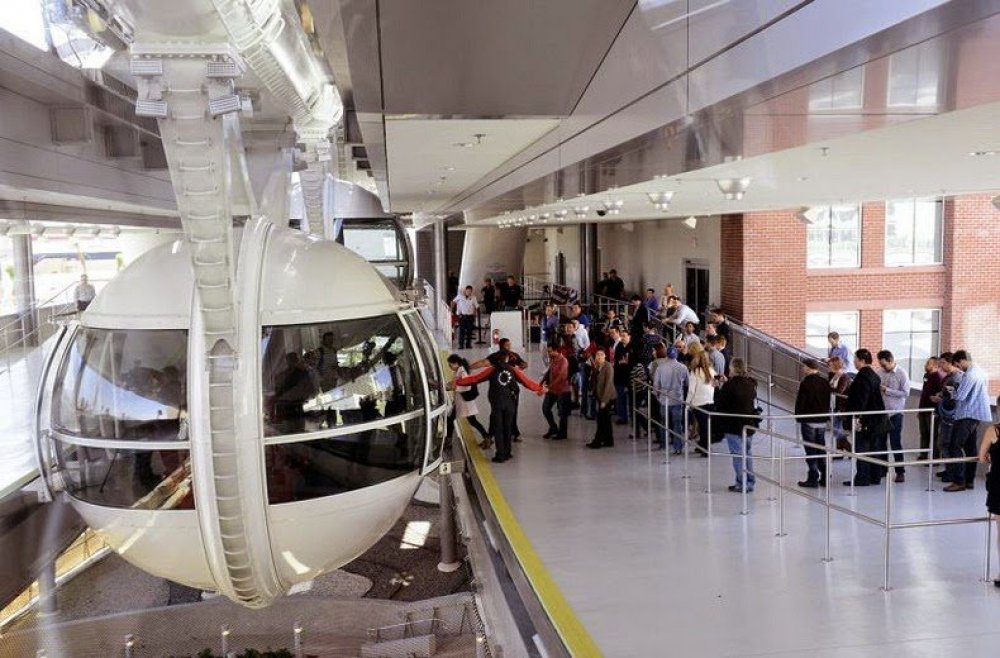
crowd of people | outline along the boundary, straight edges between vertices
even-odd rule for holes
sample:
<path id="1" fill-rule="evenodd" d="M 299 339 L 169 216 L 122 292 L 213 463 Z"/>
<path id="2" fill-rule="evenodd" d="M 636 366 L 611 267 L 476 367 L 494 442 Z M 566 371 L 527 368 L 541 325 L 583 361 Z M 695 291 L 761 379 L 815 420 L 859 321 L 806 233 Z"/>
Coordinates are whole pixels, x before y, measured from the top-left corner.
<path id="1" fill-rule="evenodd" d="M 596 423 L 587 448 L 597 449 L 614 446 L 613 424 L 627 425 L 636 407 L 645 407 L 646 395 L 634 396 L 636 381 L 651 386 L 657 401 L 648 412 L 655 423 L 655 447 L 682 455 L 686 438 L 697 442 L 696 453 L 706 457 L 712 442 L 725 442 L 733 456 L 735 492 L 752 491 L 755 483 L 751 458 L 753 429 L 763 412 L 757 401 L 757 382 L 746 363 L 732 353 L 732 329 L 722 309 L 711 309 L 705 322 L 667 286 L 659 298 L 653 288 L 630 297 L 624 315 L 612 307 L 594 320 L 579 302 L 565 307 L 543 303 L 537 321 L 548 368 L 538 383 L 523 374 L 524 359 L 503 346 L 479 365 L 485 369 L 475 374 L 460 362 L 456 382 L 463 397 L 469 385 L 490 381 L 492 407 L 494 382 L 507 392 L 502 402 L 510 401 L 514 422 L 492 416 L 489 430 L 476 425 L 487 448 L 496 437 L 499 462 L 511 458 L 510 445 L 520 438 L 516 423 L 516 392 L 521 385 L 544 396 L 542 412 L 548 427 L 545 439 L 566 440 L 569 416 L 574 412 Z M 797 484 L 806 489 L 827 486 L 826 459 L 828 430 L 837 448 L 895 461 L 894 482 L 904 482 L 903 413 L 912 388 L 908 376 L 890 351 L 851 350 L 836 332 L 829 333 L 827 358 L 804 360 L 795 406 L 802 441 L 808 456 L 806 477 Z M 992 422 L 987 378 L 966 350 L 944 353 L 926 361 L 919 411 L 920 459 L 989 456 L 990 443 L 976 444 L 982 424 Z M 951 462 L 936 475 L 947 484 L 945 491 L 954 492 L 974 488 L 975 462 Z M 889 469 L 858 458 L 854 477 L 843 484 L 863 487 L 880 484 Z M 608 297 L 623 297 L 626 285 L 613 269 L 603 275 L 597 288 Z M 743 428 L 749 425 L 747 457 L 744 464 Z M 471 347 L 467 332 L 459 338 L 459 347 Z M 468 417 L 468 404 L 460 403 L 459 415 Z M 1000 486 L 995 507 L 1000 514 Z M 463 294 L 475 299 L 471 286 Z M 461 316 L 462 299 L 455 299 Z"/>

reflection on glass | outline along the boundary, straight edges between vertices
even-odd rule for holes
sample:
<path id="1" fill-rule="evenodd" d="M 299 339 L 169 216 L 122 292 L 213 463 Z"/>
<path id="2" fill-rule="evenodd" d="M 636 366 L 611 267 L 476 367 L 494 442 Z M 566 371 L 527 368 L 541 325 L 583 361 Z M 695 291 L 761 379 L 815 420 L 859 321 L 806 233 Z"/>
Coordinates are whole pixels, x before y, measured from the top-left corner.
<path id="1" fill-rule="evenodd" d="M 313 324 L 264 327 L 262 333 L 263 386 L 265 435 L 272 436 L 312 432 L 387 418 L 423 408 L 423 390 L 415 355 L 398 316 L 394 314 L 381 317 Z"/>
<path id="2" fill-rule="evenodd" d="M 860 208 L 856 205 L 817 207 L 814 220 L 807 230 L 807 266 L 811 268 L 842 267 L 860 267 L 860 231 L 861 225 Z"/>
<path id="3" fill-rule="evenodd" d="M 189 451 L 185 450 L 137 450 L 85 447 L 55 440 L 53 444 L 55 459 L 53 477 L 64 485 L 69 495 L 86 502 L 101 506 L 149 510 L 194 509 Z"/>
<path id="4" fill-rule="evenodd" d="M 883 311 L 883 345 L 894 354 L 897 364 L 908 372 L 911 381 L 920 381 L 923 375 L 923 366 L 927 358 L 938 353 L 940 345 L 940 311 L 936 309 L 895 309 Z"/>
<path id="5" fill-rule="evenodd" d="M 57 431 L 78 436 L 114 440 L 186 440 L 186 380 L 187 334 L 186 330 L 107 330 L 81 327 L 67 350 L 57 376 L 52 405 L 52 425 Z"/>
<path id="6" fill-rule="evenodd" d="M 425 445 L 425 418 L 421 416 L 404 422 L 396 422 L 380 428 L 335 437 L 267 446 L 265 450 L 269 502 L 273 504 L 305 500 L 338 494 L 377 484 L 416 470 L 422 463 Z"/>
<path id="7" fill-rule="evenodd" d="M 428 380 L 428 388 L 431 408 L 435 408 L 441 405 L 444 398 L 444 381 L 441 368 L 441 358 L 418 314 L 412 313 L 405 316 L 411 330 L 417 341 L 425 367 Z"/>
<path id="8" fill-rule="evenodd" d="M 886 265 L 906 266 L 941 263 L 942 257 L 942 205 L 937 199 L 909 199 L 886 202 L 886 230 L 885 259 Z"/>

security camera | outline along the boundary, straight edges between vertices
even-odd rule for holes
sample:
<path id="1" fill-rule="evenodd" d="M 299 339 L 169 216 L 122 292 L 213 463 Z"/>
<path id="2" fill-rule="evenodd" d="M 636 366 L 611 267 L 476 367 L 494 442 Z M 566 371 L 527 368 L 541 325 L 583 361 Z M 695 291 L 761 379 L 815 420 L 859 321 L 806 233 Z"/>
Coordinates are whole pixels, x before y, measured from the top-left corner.
<path id="1" fill-rule="evenodd" d="M 599 217 L 604 217 L 607 213 L 607 211 L 603 209 L 598 209 L 597 208 L 596 213 Z"/>

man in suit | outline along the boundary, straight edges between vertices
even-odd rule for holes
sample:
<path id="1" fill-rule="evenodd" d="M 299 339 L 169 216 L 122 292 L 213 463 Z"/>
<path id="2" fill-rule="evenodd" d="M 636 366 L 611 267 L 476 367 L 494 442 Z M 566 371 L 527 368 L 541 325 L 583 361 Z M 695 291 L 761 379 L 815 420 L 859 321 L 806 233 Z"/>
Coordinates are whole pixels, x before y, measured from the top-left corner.
<path id="1" fill-rule="evenodd" d="M 858 371 L 847 392 L 846 412 L 863 412 L 884 411 L 885 407 L 881 389 L 882 383 L 879 376 L 872 367 L 873 359 L 871 351 L 861 348 L 854 353 L 854 366 Z M 886 459 L 886 420 L 884 415 L 878 413 L 852 417 L 852 422 L 856 424 L 856 442 L 853 451 L 860 453 L 875 451 L 882 454 L 871 455 L 878 459 Z M 857 459 L 854 486 L 878 485 L 887 470 L 885 467 Z M 844 486 L 850 486 L 852 481 L 845 481 Z"/>

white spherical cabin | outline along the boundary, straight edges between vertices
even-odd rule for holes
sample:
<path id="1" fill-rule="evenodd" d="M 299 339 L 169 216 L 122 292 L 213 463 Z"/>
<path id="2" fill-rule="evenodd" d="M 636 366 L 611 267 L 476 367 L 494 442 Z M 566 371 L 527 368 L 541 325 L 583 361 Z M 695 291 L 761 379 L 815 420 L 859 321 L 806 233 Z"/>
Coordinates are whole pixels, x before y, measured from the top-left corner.
<path id="1" fill-rule="evenodd" d="M 75 325 L 64 330 L 45 367 L 37 412 L 40 462 L 52 491 L 65 491 L 84 520 L 129 562 L 148 572 L 190 586 L 219 592 L 251 608 L 265 606 L 296 584 L 347 563 L 368 549 L 397 521 L 420 481 L 440 460 L 447 411 L 439 360 L 431 335 L 416 310 L 398 300 L 395 289 L 364 260 L 339 244 L 260 222 L 242 231 L 236 283 L 239 307 L 238 354 L 233 421 L 239 440 L 235 460 L 220 459 L 212 448 L 207 391 L 204 377 L 188 377 L 207 370 L 188 250 L 180 241 L 149 251 L 108 284 Z M 220 477 L 238 477 L 241 515 L 236 519 L 220 514 L 214 486 Z"/>

